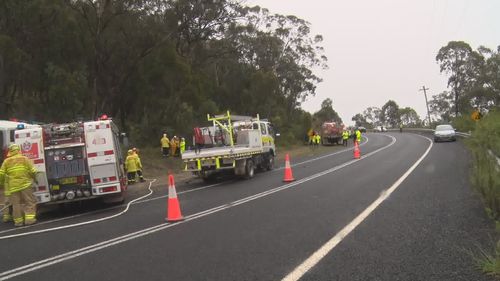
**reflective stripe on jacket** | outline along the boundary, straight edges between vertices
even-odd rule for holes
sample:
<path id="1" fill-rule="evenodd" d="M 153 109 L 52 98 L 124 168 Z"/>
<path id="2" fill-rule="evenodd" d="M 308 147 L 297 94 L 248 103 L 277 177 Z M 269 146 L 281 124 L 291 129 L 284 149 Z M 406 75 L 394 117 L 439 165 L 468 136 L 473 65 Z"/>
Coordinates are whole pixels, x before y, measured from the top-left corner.
<path id="1" fill-rule="evenodd" d="M 8 196 L 11 194 L 31 187 L 36 175 L 37 171 L 34 166 L 30 159 L 26 157 L 19 153 L 15 153 L 4 161 L 0 169 L 0 185 L 5 187 L 5 195 Z"/>

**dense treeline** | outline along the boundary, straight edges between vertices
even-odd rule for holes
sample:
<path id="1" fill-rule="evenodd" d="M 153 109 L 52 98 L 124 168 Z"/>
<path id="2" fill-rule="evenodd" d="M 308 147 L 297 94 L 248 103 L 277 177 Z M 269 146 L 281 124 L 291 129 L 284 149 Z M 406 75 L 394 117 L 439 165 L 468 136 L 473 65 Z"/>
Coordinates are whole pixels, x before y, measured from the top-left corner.
<path id="1" fill-rule="evenodd" d="M 0 119 L 13 117 L 44 122 L 66 122 L 80 118 L 89 119 L 105 113 L 117 119 L 122 128 L 138 141 L 156 143 L 160 132 L 165 129 L 172 133 L 190 135 L 193 124 L 206 120 L 206 114 L 230 110 L 238 114 L 253 115 L 257 113 L 272 120 L 281 131 L 292 137 L 301 138 L 316 117 L 300 109 L 301 102 L 307 97 L 315 94 L 316 86 L 322 80 L 312 72 L 316 68 L 326 68 L 326 58 L 321 47 L 322 37 L 311 35 L 309 23 L 297 17 L 274 14 L 259 7 L 247 7 L 235 0 L 2 0 L 0 4 Z"/>
<path id="2" fill-rule="evenodd" d="M 362 126 L 370 129 L 379 126 L 397 128 L 401 125 L 405 127 L 421 127 L 423 123 L 416 111 L 413 108 L 409 107 L 400 108 L 398 104 L 392 100 L 388 100 L 381 108 L 375 107 L 369 107 L 361 113 L 359 113 L 352 117 L 352 121 L 354 121 L 357 126 Z"/>

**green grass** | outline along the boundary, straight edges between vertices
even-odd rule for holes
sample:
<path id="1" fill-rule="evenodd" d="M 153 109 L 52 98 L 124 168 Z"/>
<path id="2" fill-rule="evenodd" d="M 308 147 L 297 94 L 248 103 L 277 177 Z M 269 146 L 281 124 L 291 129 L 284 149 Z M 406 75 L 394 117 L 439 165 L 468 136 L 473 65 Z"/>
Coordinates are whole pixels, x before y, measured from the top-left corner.
<path id="1" fill-rule="evenodd" d="M 473 158 L 471 181 L 474 188 L 480 194 L 485 206 L 485 211 L 488 216 L 495 221 L 495 226 L 497 237 L 500 233 L 500 169 L 494 156 L 489 153 L 489 151 L 498 156 L 500 155 L 500 112 L 496 111 L 492 111 L 478 122 L 474 123 L 475 128 L 470 138 L 465 142 L 471 151 Z M 482 258 L 476 259 L 482 271 L 495 276 L 500 277 L 500 241 L 498 241 L 493 254 L 486 253 L 486 251 L 482 251 Z"/>

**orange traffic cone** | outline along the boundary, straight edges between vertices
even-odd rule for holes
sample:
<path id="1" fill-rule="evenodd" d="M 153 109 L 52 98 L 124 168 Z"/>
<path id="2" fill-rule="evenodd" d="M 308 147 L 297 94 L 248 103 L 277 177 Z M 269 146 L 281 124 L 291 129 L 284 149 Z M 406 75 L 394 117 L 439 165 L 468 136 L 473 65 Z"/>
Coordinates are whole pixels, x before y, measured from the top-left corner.
<path id="1" fill-rule="evenodd" d="M 354 149 L 354 157 L 355 159 L 359 159 L 360 157 L 360 151 L 359 147 L 358 142 L 355 142 Z"/>
<path id="2" fill-rule="evenodd" d="M 175 222 L 180 221 L 184 219 L 181 213 L 180 206 L 177 196 L 174 179 L 173 175 L 169 175 L 169 179 L 168 204 L 168 208 L 166 221 L 169 222 Z"/>
<path id="3" fill-rule="evenodd" d="M 289 156 L 290 155 L 286 154 L 285 161 L 285 172 L 283 181 L 286 182 L 290 182 L 296 180 L 293 178 L 292 171 L 290 164 Z"/>

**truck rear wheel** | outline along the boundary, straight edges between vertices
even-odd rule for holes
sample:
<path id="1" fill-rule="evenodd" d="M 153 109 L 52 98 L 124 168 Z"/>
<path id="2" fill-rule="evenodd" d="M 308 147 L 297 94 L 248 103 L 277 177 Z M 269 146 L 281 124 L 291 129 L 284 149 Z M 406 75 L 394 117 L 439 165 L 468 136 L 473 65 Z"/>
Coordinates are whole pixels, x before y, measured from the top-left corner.
<path id="1" fill-rule="evenodd" d="M 274 169 L 275 158 L 274 156 L 270 154 L 266 159 L 266 170 L 268 170 L 269 171 Z"/>
<path id="2" fill-rule="evenodd" d="M 247 179 L 251 179 L 254 175 L 255 170 L 254 163 L 252 159 L 247 159 L 245 169 L 245 174 L 244 178 Z"/>

